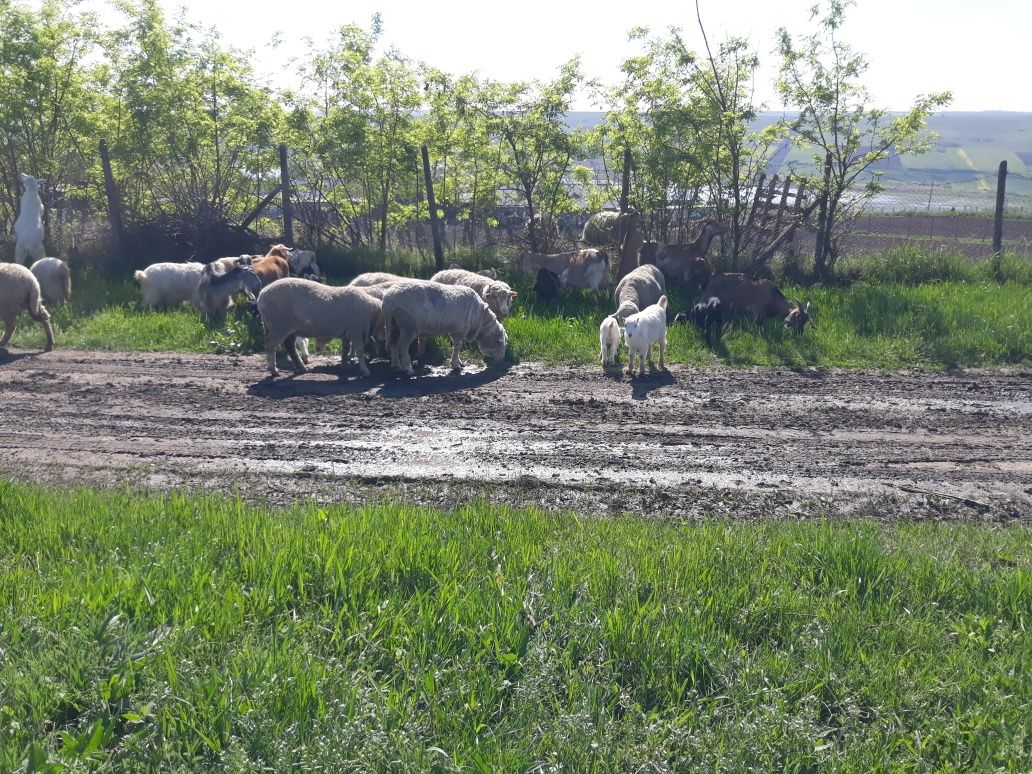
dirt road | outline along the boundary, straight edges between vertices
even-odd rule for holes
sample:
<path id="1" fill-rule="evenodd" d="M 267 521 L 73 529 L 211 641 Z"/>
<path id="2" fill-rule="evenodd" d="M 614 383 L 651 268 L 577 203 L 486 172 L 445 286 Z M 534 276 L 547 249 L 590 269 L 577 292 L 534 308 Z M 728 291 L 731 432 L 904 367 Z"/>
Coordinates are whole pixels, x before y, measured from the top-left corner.
<path id="1" fill-rule="evenodd" d="M 415 380 L 395 378 L 379 363 L 370 378 L 342 377 L 331 358 L 317 359 L 317 371 L 298 378 L 266 382 L 259 357 L 59 351 L 43 355 L 19 352 L 0 356 L 0 475 L 26 480 L 111 484 L 126 482 L 150 488 L 188 487 L 241 492 L 248 498 L 280 502 L 309 497 L 355 501 L 386 497 L 443 506 L 474 498 L 595 513 L 628 512 L 698 518 L 721 513 L 743 518 L 859 515 L 886 518 L 925 517 L 1032 522 L 1032 372 L 895 373 L 752 370 L 695 371 L 681 368 L 641 380 L 602 374 L 597 368 L 557 369 L 531 364 L 453 374 L 438 369 Z"/>

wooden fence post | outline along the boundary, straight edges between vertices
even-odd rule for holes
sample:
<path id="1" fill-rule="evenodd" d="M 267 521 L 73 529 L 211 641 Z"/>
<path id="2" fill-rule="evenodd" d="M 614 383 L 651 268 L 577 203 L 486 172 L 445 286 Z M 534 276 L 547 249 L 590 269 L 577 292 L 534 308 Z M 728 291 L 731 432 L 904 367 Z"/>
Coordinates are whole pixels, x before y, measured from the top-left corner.
<path id="1" fill-rule="evenodd" d="M 293 219 L 291 201 L 291 184 L 288 166 L 287 147 L 286 143 L 280 143 L 279 148 L 282 202 L 282 213 L 284 241 L 289 247 L 294 247 Z"/>
<path id="2" fill-rule="evenodd" d="M 996 201 L 994 217 L 993 246 L 992 245 L 993 253 L 997 255 L 1002 253 L 1002 242 L 1003 222 L 1007 168 L 1007 160 L 1002 160 L 999 166 Z"/>
<path id="3" fill-rule="evenodd" d="M 439 271 L 444 269 L 444 256 L 437 210 L 427 144 L 422 144 L 421 151 L 425 186 L 428 205 L 436 266 Z"/>

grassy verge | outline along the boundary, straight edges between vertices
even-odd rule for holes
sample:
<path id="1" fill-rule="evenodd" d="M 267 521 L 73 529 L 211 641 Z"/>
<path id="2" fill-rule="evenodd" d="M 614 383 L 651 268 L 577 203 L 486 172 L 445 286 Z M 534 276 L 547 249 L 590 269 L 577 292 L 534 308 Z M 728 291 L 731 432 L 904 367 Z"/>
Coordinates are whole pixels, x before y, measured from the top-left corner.
<path id="1" fill-rule="evenodd" d="M 161 768 L 297 769 L 524 770 L 558 763 L 572 770 L 1029 769 L 1032 641 L 1027 635 L 1032 599 L 1032 540 L 1027 530 L 904 524 L 895 527 L 849 523 L 688 526 L 629 518 L 591 520 L 482 506 L 451 514 L 397 507 L 256 510 L 231 500 L 79 491 L 56 494 L 0 483 L 0 769 L 70 765 L 146 770 Z"/>
<path id="2" fill-rule="evenodd" d="M 994 366 L 1032 362 L 1032 278 L 1024 276 L 1026 263 L 1012 260 L 997 267 L 1006 281 L 988 279 L 994 267 L 932 256 L 922 263 L 891 256 L 854 262 L 854 271 L 867 278 L 848 286 L 782 286 L 787 296 L 812 302 L 818 327 L 797 338 L 773 320 L 759 325 L 743 319 L 727 323 L 722 341 L 709 351 L 693 328 L 670 327 L 668 354 L 670 362 L 700 365 L 771 365 L 888 368 L 920 367 L 935 368 Z M 73 301 L 53 309 L 58 346 L 85 349 L 167 350 L 191 352 L 256 351 L 262 347 L 260 322 L 232 313 L 227 324 L 209 327 L 193 309 L 144 313 L 133 308 L 138 294 L 132 282 L 112 283 L 89 276 L 77 284 Z M 507 321 L 513 357 L 552 363 L 592 363 L 598 358 L 598 323 L 614 307 L 610 298 L 585 292 L 566 294 L 558 304 L 548 307 L 535 301 L 528 279 L 513 280 L 520 293 L 514 316 Z M 24 315 L 14 346 L 42 347 L 42 331 Z M 671 314 L 694 303 L 686 291 L 671 289 Z"/>

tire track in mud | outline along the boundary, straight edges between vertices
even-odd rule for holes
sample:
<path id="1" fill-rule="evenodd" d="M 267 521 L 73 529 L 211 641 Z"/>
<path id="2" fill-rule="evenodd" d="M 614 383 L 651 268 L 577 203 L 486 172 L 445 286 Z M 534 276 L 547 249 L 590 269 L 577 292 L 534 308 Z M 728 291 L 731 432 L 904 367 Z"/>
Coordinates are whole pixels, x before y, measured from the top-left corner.
<path id="1" fill-rule="evenodd" d="M 892 373 L 773 369 L 701 371 L 681 368 L 635 380 L 589 368 L 551 368 L 532 364 L 451 374 L 437 367 L 416 380 L 395 378 L 383 363 L 373 364 L 373 376 L 360 379 L 328 358 L 316 359 L 316 371 L 297 378 L 266 382 L 261 357 L 60 351 L 0 355 L 0 473 L 19 479 L 239 491 L 249 498 L 279 502 L 302 498 L 359 501 L 389 497 L 446 507 L 474 498 L 596 512 L 632 511 L 698 517 L 713 513 L 746 518 L 851 515 L 1032 520 L 1032 374 L 1023 370 Z M 940 496 L 903 491 L 904 486 L 985 503 L 988 509 Z"/>

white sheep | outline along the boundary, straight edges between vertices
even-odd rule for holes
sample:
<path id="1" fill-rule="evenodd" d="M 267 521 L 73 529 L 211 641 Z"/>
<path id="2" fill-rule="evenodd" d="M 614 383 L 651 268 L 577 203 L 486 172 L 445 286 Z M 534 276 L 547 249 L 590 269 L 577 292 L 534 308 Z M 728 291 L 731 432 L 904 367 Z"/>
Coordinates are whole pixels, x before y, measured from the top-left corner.
<path id="1" fill-rule="evenodd" d="M 30 262 L 44 259 L 44 248 L 43 205 L 39 193 L 39 183 L 37 179 L 27 174 L 20 175 L 25 190 L 21 198 L 19 213 L 14 225 L 16 240 L 14 262 L 28 267 Z"/>
<path id="2" fill-rule="evenodd" d="M 383 312 L 389 321 L 392 366 L 414 376 L 409 347 L 418 336 L 446 335 L 452 337 L 453 347 L 451 362 L 452 368 L 457 370 L 464 367 L 458 356 L 464 341 L 475 341 L 484 356 L 500 360 L 504 357 L 508 342 L 505 330 L 487 304 L 472 288 L 422 281 L 409 281 L 391 286 L 383 295 Z"/>
<path id="3" fill-rule="evenodd" d="M 142 287 L 141 308 L 146 309 L 165 306 L 175 307 L 186 301 L 196 305 L 198 300 L 197 293 L 204 265 L 197 262 L 176 263 L 164 262 L 150 265 L 145 269 L 134 272 L 134 278 Z"/>
<path id="4" fill-rule="evenodd" d="M 355 277 L 348 285 L 355 287 L 365 287 L 383 284 L 388 284 L 411 279 L 387 272 L 366 272 Z"/>
<path id="5" fill-rule="evenodd" d="M 261 280 L 250 266 L 238 264 L 223 273 L 219 273 L 217 268 L 211 263 L 202 273 L 197 292 L 197 304 L 204 316 L 209 320 L 222 319 L 232 304 L 232 295 L 242 291 L 252 302 L 262 289 Z"/>
<path id="6" fill-rule="evenodd" d="M 460 285 L 472 288 L 481 296 L 495 314 L 499 321 L 503 320 L 511 314 L 511 300 L 518 295 L 507 283 L 490 278 L 482 274 L 459 268 L 442 270 L 431 277 L 431 281 L 449 285 Z"/>
<path id="7" fill-rule="evenodd" d="M 277 346 L 284 344 L 297 373 L 302 373 L 307 370 L 296 349 L 296 337 L 313 337 L 319 341 L 340 338 L 342 343 L 342 364 L 347 365 L 350 361 L 348 342 L 354 347 L 361 373 L 368 376 L 369 372 L 365 357 L 365 342 L 369 337 L 381 313 L 381 302 L 359 288 L 332 286 L 301 278 L 284 278 L 265 287 L 258 296 L 257 306 L 263 322 L 268 368 L 271 376 L 278 376 L 275 358 Z"/>
<path id="8" fill-rule="evenodd" d="M 58 303 L 69 299 L 72 291 L 70 271 L 66 263 L 55 257 L 47 257 L 34 262 L 29 269 L 37 279 L 40 285 L 44 302 L 48 304 Z"/>
<path id="9" fill-rule="evenodd" d="M 497 271 L 493 268 L 489 268 L 474 272 L 490 279 L 497 279 Z M 449 263 L 448 269 L 464 269 L 464 267 L 457 263 Z"/>
<path id="10" fill-rule="evenodd" d="M 600 325 L 600 361 L 603 366 L 615 364 L 621 341 L 622 331 L 614 314 L 605 318 Z"/>
<path id="11" fill-rule="evenodd" d="M 652 365 L 651 347 L 655 343 L 659 343 L 659 369 L 665 369 L 666 322 L 667 296 L 662 295 L 656 304 L 650 305 L 640 312 L 627 318 L 624 330 L 629 359 L 626 375 L 633 375 L 635 356 L 640 359 L 640 374 L 644 377 L 646 357 Z"/>
<path id="12" fill-rule="evenodd" d="M 54 344 L 54 339 L 49 314 L 42 302 L 42 293 L 38 280 L 28 268 L 18 264 L 0 263 L 0 317 L 4 324 L 4 334 L 0 344 L 0 349 L 5 349 L 15 331 L 17 315 L 22 311 L 27 311 L 31 318 L 41 323 L 46 336 L 46 344 L 44 351 L 52 351 Z"/>
<path id="13" fill-rule="evenodd" d="M 658 302 L 659 298 L 665 294 L 665 279 L 662 273 L 655 265 L 643 265 L 637 267 L 622 278 L 614 291 L 614 298 L 618 307 L 614 315 L 619 321 L 623 321 L 647 307 Z"/>

